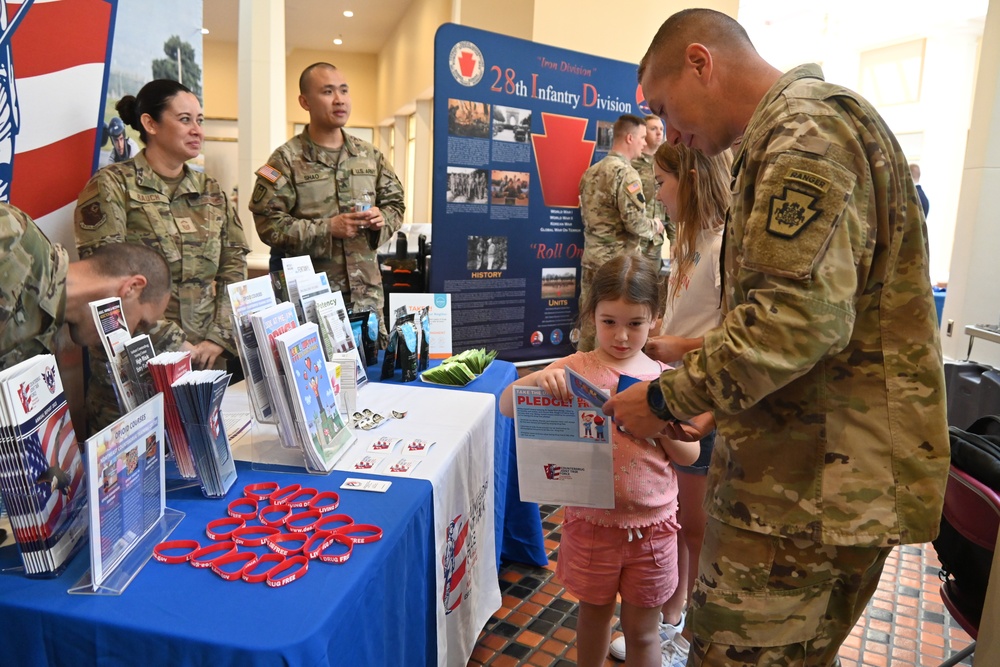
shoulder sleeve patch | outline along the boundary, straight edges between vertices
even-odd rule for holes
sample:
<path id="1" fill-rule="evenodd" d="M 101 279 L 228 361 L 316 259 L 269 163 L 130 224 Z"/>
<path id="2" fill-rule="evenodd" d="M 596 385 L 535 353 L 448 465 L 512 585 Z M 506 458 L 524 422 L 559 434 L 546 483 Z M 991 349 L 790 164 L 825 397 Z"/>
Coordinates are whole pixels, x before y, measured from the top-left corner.
<path id="1" fill-rule="evenodd" d="M 830 239 L 847 206 L 856 183 L 855 175 L 837 162 L 821 157 L 813 157 L 795 153 L 779 154 L 764 170 L 763 176 L 756 188 L 756 197 L 746 225 L 744 239 L 744 267 L 750 270 L 802 280 L 808 279 L 827 248 Z"/>
<path id="2" fill-rule="evenodd" d="M 632 182 L 627 185 L 626 188 L 629 193 L 635 195 L 641 188 L 641 182 Z"/>
<path id="3" fill-rule="evenodd" d="M 277 180 L 283 175 L 279 171 L 269 164 L 265 164 L 255 172 L 259 176 L 267 180 L 273 184 L 277 182 Z"/>
<path id="4" fill-rule="evenodd" d="M 100 201 L 94 200 L 81 207 L 80 212 L 80 227 L 87 230 L 94 230 L 103 225 L 107 217 L 101 206 Z"/>

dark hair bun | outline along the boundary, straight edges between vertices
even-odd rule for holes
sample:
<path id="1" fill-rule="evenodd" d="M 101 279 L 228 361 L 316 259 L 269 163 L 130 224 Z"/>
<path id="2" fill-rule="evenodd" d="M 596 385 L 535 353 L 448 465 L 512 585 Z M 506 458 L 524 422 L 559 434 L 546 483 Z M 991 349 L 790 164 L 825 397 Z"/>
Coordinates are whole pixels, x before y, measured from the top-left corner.
<path id="1" fill-rule="evenodd" d="M 137 101 L 135 96 L 131 95 L 124 95 L 115 106 L 120 118 L 129 126 L 136 130 L 140 130 L 139 120 L 137 117 Z"/>

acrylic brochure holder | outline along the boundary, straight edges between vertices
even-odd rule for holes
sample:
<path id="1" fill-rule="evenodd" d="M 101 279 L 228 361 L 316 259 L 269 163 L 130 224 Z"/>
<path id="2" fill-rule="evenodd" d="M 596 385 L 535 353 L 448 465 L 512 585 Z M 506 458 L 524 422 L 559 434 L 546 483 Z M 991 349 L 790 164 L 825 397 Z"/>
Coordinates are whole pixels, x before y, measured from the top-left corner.
<path id="1" fill-rule="evenodd" d="M 127 587 L 152 556 L 154 547 L 168 537 L 184 517 L 184 513 L 168 507 L 164 509 L 164 514 L 105 577 L 99 585 L 94 586 L 91 568 L 87 570 L 84 574 L 68 592 L 72 594 L 97 595 L 120 595 Z"/>

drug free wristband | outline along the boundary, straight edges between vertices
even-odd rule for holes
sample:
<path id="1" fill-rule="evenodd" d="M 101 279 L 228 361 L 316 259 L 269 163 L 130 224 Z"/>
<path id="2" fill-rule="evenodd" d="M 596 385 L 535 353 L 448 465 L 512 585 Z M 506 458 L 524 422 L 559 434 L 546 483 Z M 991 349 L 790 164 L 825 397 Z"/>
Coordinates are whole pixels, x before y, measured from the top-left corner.
<path id="1" fill-rule="evenodd" d="M 293 511 L 291 507 L 287 505 L 271 505 L 261 508 L 258 514 L 259 519 L 265 526 L 279 527 L 285 525 L 288 519 L 293 516 Z"/>
<path id="2" fill-rule="evenodd" d="M 304 508 L 308 506 L 313 498 L 318 495 L 318 491 L 313 488 L 304 487 L 292 493 L 282 497 L 281 502 L 295 508 Z"/>
<path id="3" fill-rule="evenodd" d="M 263 482 L 251 484 L 244 487 L 243 491 L 245 496 L 253 499 L 259 502 L 264 501 L 269 501 L 272 494 L 280 488 L 278 482 Z"/>
<path id="4" fill-rule="evenodd" d="M 258 504 L 257 500 L 247 497 L 242 497 L 234 500 L 229 503 L 227 509 L 227 513 L 232 517 L 240 518 L 244 520 L 251 520 L 257 517 Z"/>
<path id="5" fill-rule="evenodd" d="M 230 539 L 233 532 L 239 528 L 245 527 L 246 523 L 244 519 L 239 517 L 228 516 L 210 521 L 206 526 L 206 534 L 212 541 L 221 541 Z"/>
<path id="6" fill-rule="evenodd" d="M 235 551 L 226 554 L 211 561 L 211 569 L 224 580 L 229 581 L 237 580 L 241 578 L 244 570 L 248 567 L 252 567 L 259 557 L 253 551 L 241 552 Z M 228 571 L 222 567 L 235 562 L 240 562 L 244 563 L 240 567 L 233 571 Z"/>
<path id="7" fill-rule="evenodd" d="M 333 531 L 348 527 L 354 524 L 354 519 L 346 514 L 327 514 L 314 523 L 314 529 L 317 531 Z M 337 526 L 338 522 L 343 525 Z"/>
<path id="8" fill-rule="evenodd" d="M 303 549 L 310 538 L 303 533 L 280 533 L 266 537 L 265 544 L 275 553 L 285 556 L 290 556 L 303 551 Z"/>
<path id="9" fill-rule="evenodd" d="M 271 587 L 281 587 L 305 575 L 308 570 L 309 559 L 301 555 L 297 555 L 286 559 L 268 572 L 266 579 L 267 585 Z"/>
<path id="10" fill-rule="evenodd" d="M 354 542 L 349 536 L 335 532 L 323 541 L 317 553 L 317 557 L 323 562 L 336 563 L 342 563 L 347 561 L 352 554 Z M 327 548 L 337 543 L 348 548 L 345 552 L 330 554 L 326 553 Z"/>
<path id="11" fill-rule="evenodd" d="M 207 568 L 211 567 L 212 561 L 215 559 L 236 551 L 236 544 L 232 540 L 228 541 L 218 542 L 199 548 L 190 555 L 189 563 L 196 568 Z"/>
<path id="12" fill-rule="evenodd" d="M 323 513 L 333 512 L 339 505 L 340 499 L 338 493 L 331 491 L 324 491 L 315 495 L 308 503 L 308 507 L 319 511 Z"/>
<path id="13" fill-rule="evenodd" d="M 381 539 L 383 535 L 382 529 L 372 524 L 351 524 L 334 530 L 335 533 L 347 536 L 356 544 L 363 544 L 375 542 Z"/>
<path id="14" fill-rule="evenodd" d="M 160 543 L 155 546 L 153 551 L 153 555 L 156 560 L 163 563 L 174 564 L 187 562 L 195 552 L 201 548 L 200 543 L 195 540 L 174 540 Z M 169 555 L 163 552 L 175 550 L 173 549 L 189 549 L 185 553 Z"/>
<path id="15" fill-rule="evenodd" d="M 276 490 L 270 495 L 270 502 L 273 504 L 286 504 L 286 499 L 293 494 L 301 489 L 301 485 L 297 483 L 294 483 L 290 485 Z"/>
<path id="16" fill-rule="evenodd" d="M 242 576 L 243 580 L 249 583 L 259 583 L 265 581 L 272 570 L 273 570 L 285 561 L 285 557 L 276 553 L 266 553 L 259 556 L 255 562 L 244 567 L 242 571 Z M 271 564 L 259 572 L 254 572 L 263 564 Z"/>
<path id="17" fill-rule="evenodd" d="M 317 510 L 307 510 L 307 511 L 292 515 L 285 521 L 285 526 L 289 531 L 299 533 L 313 531 L 317 522 L 322 518 L 321 512 Z"/>
<path id="18" fill-rule="evenodd" d="M 262 546 L 268 538 L 279 533 L 279 529 L 271 526 L 244 526 L 233 531 L 231 539 L 235 544 L 243 546 Z"/>

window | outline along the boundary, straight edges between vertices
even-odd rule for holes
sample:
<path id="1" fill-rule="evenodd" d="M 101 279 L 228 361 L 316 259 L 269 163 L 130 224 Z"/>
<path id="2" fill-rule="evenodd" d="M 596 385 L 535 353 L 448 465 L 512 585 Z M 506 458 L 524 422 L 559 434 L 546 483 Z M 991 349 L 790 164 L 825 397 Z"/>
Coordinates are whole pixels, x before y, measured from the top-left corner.
<path id="1" fill-rule="evenodd" d="M 878 107 L 920 102 L 925 45 L 925 40 L 921 39 L 900 44 L 862 52 L 860 56 L 860 93 Z"/>

